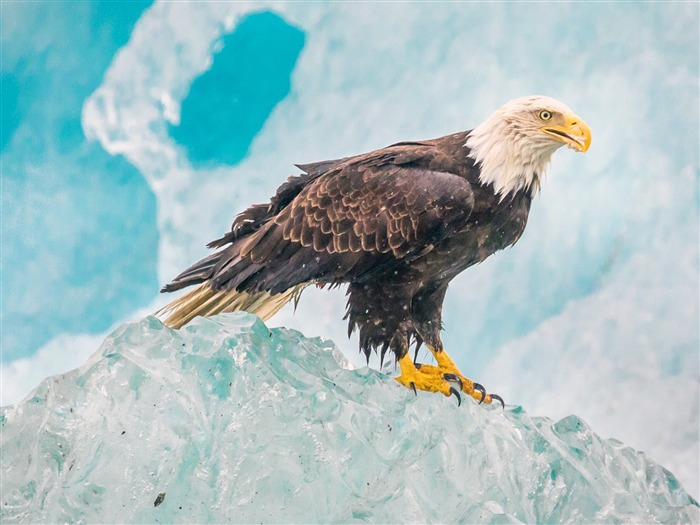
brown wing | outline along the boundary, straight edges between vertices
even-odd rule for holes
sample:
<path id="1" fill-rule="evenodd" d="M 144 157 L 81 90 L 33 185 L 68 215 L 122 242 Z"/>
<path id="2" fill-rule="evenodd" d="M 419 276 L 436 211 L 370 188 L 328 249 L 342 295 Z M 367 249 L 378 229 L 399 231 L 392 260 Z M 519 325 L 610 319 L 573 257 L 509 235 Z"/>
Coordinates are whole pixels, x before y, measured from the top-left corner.
<path id="1" fill-rule="evenodd" d="M 161 290 L 166 292 L 206 282 L 214 289 L 278 293 L 305 282 L 339 283 L 366 279 L 418 257 L 465 224 L 473 208 L 474 196 L 469 182 L 461 177 L 447 172 L 454 161 L 432 143 L 403 143 L 360 156 L 299 166 L 306 173 L 291 178 L 279 188 L 268 204 L 252 206 L 237 217 L 230 232 L 209 245 L 223 248 L 184 271 Z"/>
<path id="2" fill-rule="evenodd" d="M 455 175 L 397 164 L 386 159 L 375 159 L 344 163 L 331 169 L 311 182 L 284 208 L 241 243 L 236 255 L 224 264 L 219 264 L 211 278 L 214 288 L 240 289 L 278 293 L 298 284 L 311 281 L 330 283 L 346 282 L 366 277 L 424 253 L 466 223 L 473 206 L 473 195 L 469 182 Z"/>

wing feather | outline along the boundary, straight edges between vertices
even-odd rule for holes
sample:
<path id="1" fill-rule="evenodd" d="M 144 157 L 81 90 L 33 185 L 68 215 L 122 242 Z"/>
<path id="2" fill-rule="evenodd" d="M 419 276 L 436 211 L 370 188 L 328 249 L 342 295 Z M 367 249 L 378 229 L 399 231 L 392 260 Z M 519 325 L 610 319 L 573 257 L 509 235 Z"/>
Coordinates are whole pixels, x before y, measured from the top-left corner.
<path id="1" fill-rule="evenodd" d="M 457 175 L 419 166 L 427 145 L 408 147 L 382 150 L 364 156 L 304 166 L 308 170 L 306 175 L 291 178 L 280 187 L 268 206 L 256 205 L 239 215 L 229 234 L 211 244 L 219 246 L 227 241 L 233 244 L 220 253 L 218 266 L 212 266 L 217 257 L 201 262 L 214 288 L 277 293 L 305 282 L 332 283 L 345 282 L 420 256 L 433 249 L 437 242 L 465 225 L 474 205 L 474 197 L 469 181 Z"/>

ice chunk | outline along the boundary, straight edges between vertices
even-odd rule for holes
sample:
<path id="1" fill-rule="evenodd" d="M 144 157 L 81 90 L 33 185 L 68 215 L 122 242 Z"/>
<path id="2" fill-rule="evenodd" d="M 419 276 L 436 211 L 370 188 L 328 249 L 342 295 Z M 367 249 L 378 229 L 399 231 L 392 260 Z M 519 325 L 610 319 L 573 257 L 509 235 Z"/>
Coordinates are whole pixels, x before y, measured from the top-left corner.
<path id="1" fill-rule="evenodd" d="M 519 407 L 495 409 L 424 393 L 415 396 L 384 375 L 367 368 L 352 370 L 332 342 L 306 338 L 290 329 L 270 329 L 250 314 L 229 314 L 196 321 L 179 332 L 167 328 L 153 317 L 119 327 L 80 369 L 46 380 L 19 405 L 2 408 L 2 522 L 357 522 L 699 522 L 698 503 L 689 497 L 672 474 L 642 454 L 615 440 L 602 440 L 576 415 L 557 421 L 531 417 Z"/>

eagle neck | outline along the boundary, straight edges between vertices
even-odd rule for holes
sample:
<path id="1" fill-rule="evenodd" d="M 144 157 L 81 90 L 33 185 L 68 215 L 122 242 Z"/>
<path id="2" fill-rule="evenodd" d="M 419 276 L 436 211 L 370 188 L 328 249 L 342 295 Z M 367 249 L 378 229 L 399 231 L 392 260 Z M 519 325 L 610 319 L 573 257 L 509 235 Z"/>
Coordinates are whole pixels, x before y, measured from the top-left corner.
<path id="1" fill-rule="evenodd" d="M 561 146 L 543 137 L 543 141 L 533 141 L 532 135 L 519 127 L 517 122 L 506 119 L 492 117 L 470 132 L 464 145 L 469 149 L 468 157 L 472 158 L 479 169 L 479 180 L 482 185 L 491 185 L 495 194 L 499 196 L 500 202 L 522 190 L 533 195 L 537 193 L 544 178 L 553 153 Z"/>

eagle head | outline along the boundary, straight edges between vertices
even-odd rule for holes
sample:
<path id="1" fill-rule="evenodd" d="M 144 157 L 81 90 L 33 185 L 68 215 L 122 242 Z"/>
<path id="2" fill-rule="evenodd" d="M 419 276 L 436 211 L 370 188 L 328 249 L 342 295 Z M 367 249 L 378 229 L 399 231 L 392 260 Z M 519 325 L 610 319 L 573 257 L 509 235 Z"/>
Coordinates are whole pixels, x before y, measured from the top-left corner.
<path id="1" fill-rule="evenodd" d="M 553 153 L 563 145 L 579 152 L 586 152 L 590 146 L 591 134 L 589 126 L 562 102 L 543 96 L 529 96 L 509 101 L 494 112 L 481 124 L 469 133 L 466 145 L 470 150 L 469 155 L 479 164 L 481 184 L 493 184 L 495 193 L 503 199 L 509 194 L 522 190 L 536 192 L 539 188 Z"/>

